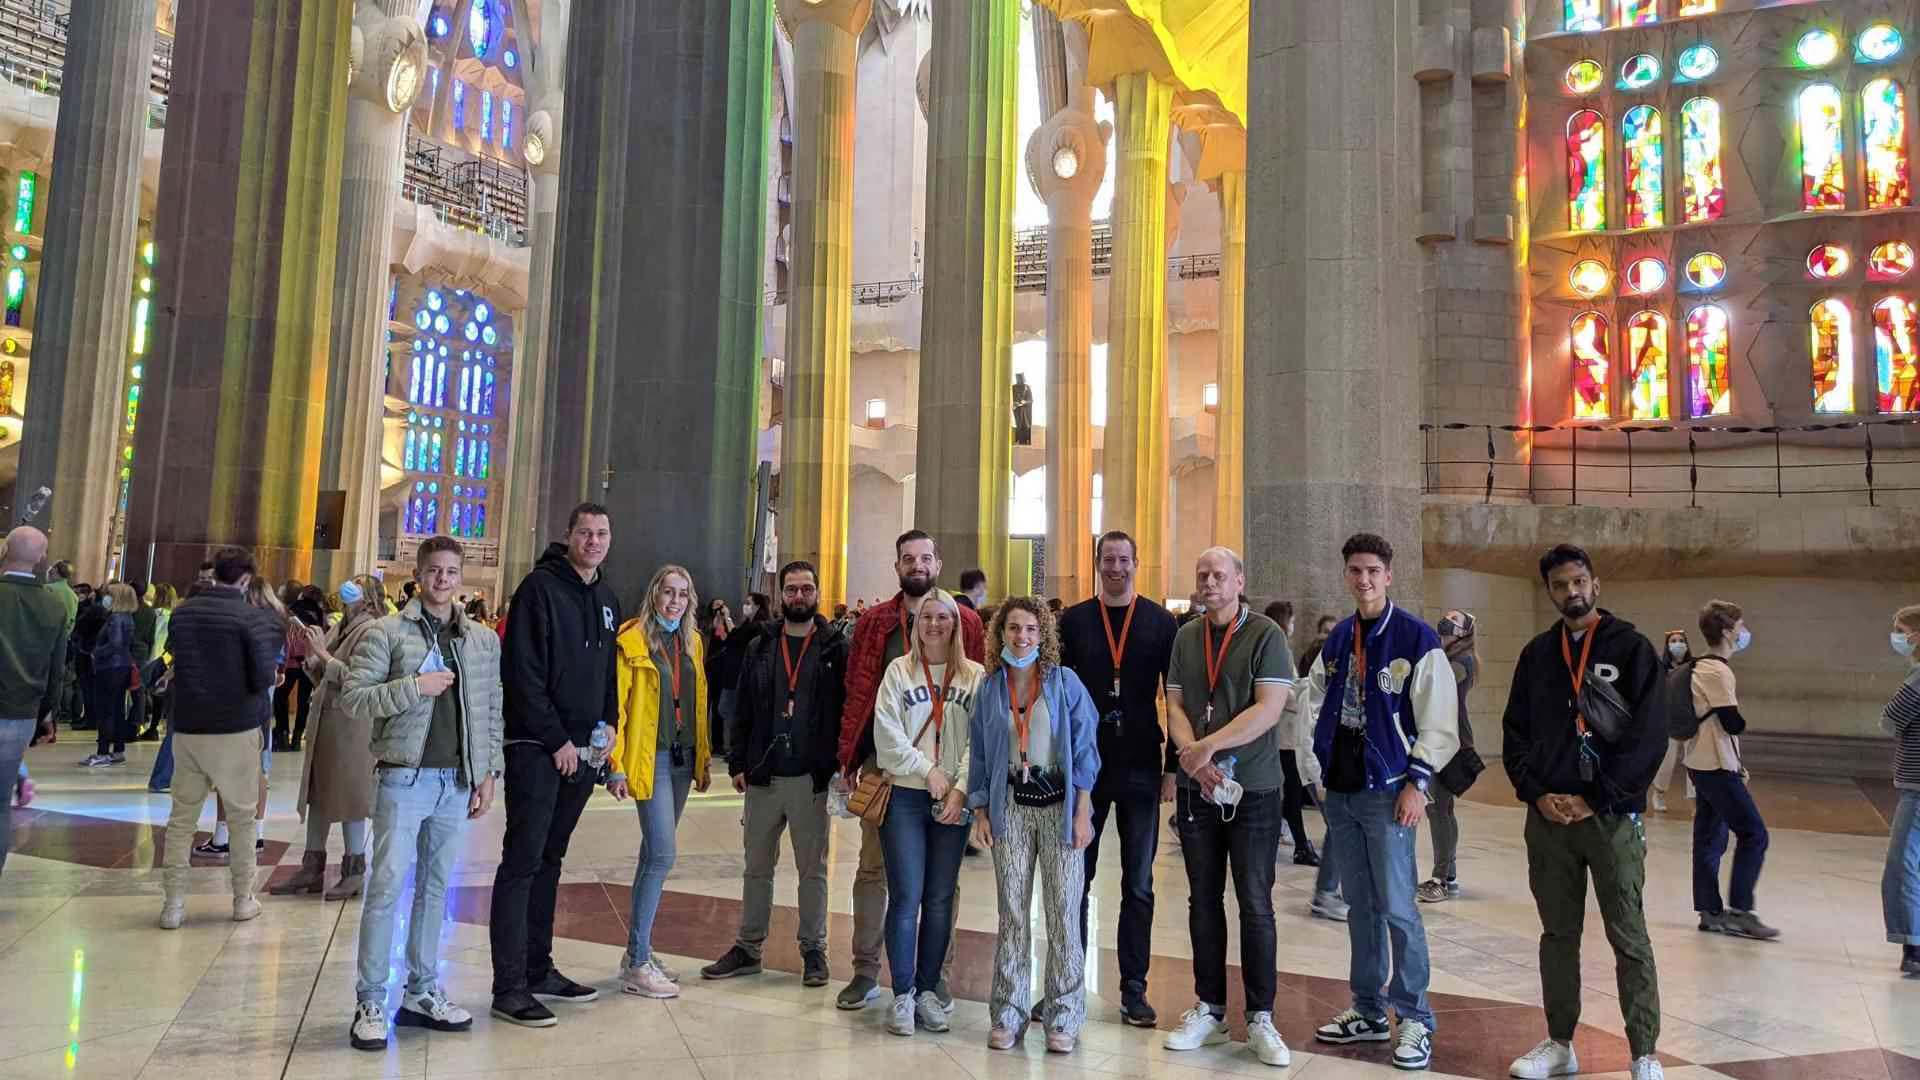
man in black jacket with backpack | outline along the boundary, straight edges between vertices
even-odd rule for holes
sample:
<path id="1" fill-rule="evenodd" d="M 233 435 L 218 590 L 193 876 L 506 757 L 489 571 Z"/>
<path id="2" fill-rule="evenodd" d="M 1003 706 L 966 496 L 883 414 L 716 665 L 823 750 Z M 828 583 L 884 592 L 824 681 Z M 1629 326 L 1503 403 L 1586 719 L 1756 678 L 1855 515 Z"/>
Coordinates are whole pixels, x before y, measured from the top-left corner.
<path id="1" fill-rule="evenodd" d="M 789 831 L 800 873 L 798 934 L 805 986 L 825 986 L 830 978 L 827 956 L 828 833 L 827 788 L 836 767 L 849 641 L 818 613 L 817 571 L 811 563 L 796 561 L 780 569 L 782 623 L 777 632 L 760 634 L 746 649 L 727 737 L 733 790 L 744 793 L 743 838 L 745 865 L 741 923 L 736 943 L 718 960 L 702 969 L 703 978 L 716 979 L 759 973 L 771 915 L 774 874 L 782 831 Z"/>
<path id="2" fill-rule="evenodd" d="M 1647 789 L 1667 747 L 1667 724 L 1661 666 L 1650 642 L 1630 624 L 1597 607 L 1599 582 L 1585 550 L 1561 543 L 1540 558 L 1539 572 L 1562 619 L 1527 645 L 1517 661 L 1504 718 L 1503 762 L 1519 798 L 1530 806 L 1525 827 L 1530 883 L 1542 922 L 1539 961 L 1550 1037 L 1513 1063 L 1511 1075 L 1524 1080 L 1577 1073 L 1580 1067 L 1571 1045 L 1582 1007 L 1580 951 L 1588 876 L 1592 877 L 1607 936 L 1615 954 L 1618 995 L 1633 1059 L 1631 1080 L 1661 1080 L 1664 1072 L 1654 1055 L 1660 1024 L 1657 972 L 1642 906 L 1646 849 L 1642 815 Z"/>

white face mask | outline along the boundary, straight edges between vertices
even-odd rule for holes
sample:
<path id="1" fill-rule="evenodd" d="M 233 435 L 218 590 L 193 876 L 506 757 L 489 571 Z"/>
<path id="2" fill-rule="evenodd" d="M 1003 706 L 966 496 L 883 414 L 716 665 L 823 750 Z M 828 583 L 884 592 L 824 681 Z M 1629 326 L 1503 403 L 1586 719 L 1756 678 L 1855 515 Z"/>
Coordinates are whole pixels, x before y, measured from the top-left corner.
<path id="1" fill-rule="evenodd" d="M 1893 651 L 1902 656 L 1911 657 L 1915 654 L 1915 644 L 1906 632 L 1897 629 L 1890 632 L 1890 643 Z"/>
<path id="2" fill-rule="evenodd" d="M 1670 656 L 1676 660 L 1683 658 L 1687 654 L 1688 647 L 1687 643 L 1679 641 L 1671 641 L 1667 646 Z"/>

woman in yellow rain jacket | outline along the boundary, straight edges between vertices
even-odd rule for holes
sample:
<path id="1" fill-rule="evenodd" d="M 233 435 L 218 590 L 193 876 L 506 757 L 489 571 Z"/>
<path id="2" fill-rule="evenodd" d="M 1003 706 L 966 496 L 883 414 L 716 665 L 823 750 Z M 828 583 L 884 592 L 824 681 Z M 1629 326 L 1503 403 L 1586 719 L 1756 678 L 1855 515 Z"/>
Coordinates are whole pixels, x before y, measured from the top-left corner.
<path id="1" fill-rule="evenodd" d="M 703 641 L 690 616 L 698 602 L 690 573 L 681 566 L 665 565 L 652 576 L 636 618 L 624 624 L 617 639 L 620 716 L 610 764 L 609 791 L 617 800 L 632 795 L 638 811 L 642 839 L 633 887 L 629 944 L 621 968 L 623 991 L 650 998 L 675 998 L 680 991 L 675 978 L 653 959 L 650 938 L 664 885 L 676 859 L 675 831 L 691 789 L 705 792 L 709 783 L 709 745 Z"/>

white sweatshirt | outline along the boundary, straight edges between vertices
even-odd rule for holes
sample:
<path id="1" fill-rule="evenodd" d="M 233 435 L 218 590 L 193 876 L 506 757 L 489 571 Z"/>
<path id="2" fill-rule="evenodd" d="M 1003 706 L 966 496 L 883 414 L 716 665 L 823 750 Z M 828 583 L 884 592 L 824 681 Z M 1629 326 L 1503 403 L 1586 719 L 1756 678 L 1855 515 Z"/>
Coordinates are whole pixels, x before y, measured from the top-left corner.
<path id="1" fill-rule="evenodd" d="M 931 664 L 932 692 L 918 658 L 910 654 L 895 659 L 886 670 L 875 701 L 874 729 L 877 763 L 902 788 L 927 789 L 927 776 L 935 765 L 935 731 L 928 721 L 932 714 L 932 693 L 939 690 L 945 678 L 945 665 Z M 968 729 L 979 686 L 984 677 L 984 667 L 962 656 L 952 662 L 959 664 L 947 689 L 938 744 L 938 765 L 951 778 L 958 789 L 966 791 L 969 755 Z M 909 743 L 925 726 L 925 732 L 916 743 Z"/>

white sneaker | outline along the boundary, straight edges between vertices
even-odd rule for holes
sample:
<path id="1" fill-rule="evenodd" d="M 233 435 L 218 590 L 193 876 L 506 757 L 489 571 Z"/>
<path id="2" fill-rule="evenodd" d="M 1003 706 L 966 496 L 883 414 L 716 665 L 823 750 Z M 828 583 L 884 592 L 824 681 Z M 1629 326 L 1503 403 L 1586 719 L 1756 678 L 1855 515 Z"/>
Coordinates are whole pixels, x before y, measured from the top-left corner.
<path id="1" fill-rule="evenodd" d="M 936 1033 L 950 1030 L 951 1009 L 942 1004 L 934 992 L 918 993 L 915 999 L 915 1018 L 917 1027 Z"/>
<path id="2" fill-rule="evenodd" d="M 163 907 L 159 917 L 159 927 L 166 930 L 174 930 L 179 928 L 183 925 L 185 916 L 185 906 L 183 900 L 168 900 L 163 903 Z"/>
<path id="3" fill-rule="evenodd" d="M 261 905 L 255 897 L 234 898 L 232 909 L 232 921 L 241 922 L 249 921 L 259 916 L 262 910 Z"/>
<path id="4" fill-rule="evenodd" d="M 915 1034 L 915 995 L 911 992 L 896 994 L 893 1000 L 887 1026 L 888 1032 L 900 1036 L 911 1036 Z"/>
<path id="5" fill-rule="evenodd" d="M 1510 1069 L 1510 1076 L 1519 1080 L 1547 1080 L 1552 1077 L 1578 1074 L 1579 1070 L 1578 1058 L 1571 1046 L 1549 1038 L 1544 1040 L 1526 1054 L 1514 1061 Z"/>
<path id="6" fill-rule="evenodd" d="M 1657 812 L 1666 812 L 1668 807 L 1663 793 L 1656 791 L 1650 793 L 1650 803 L 1651 809 Z"/>
<path id="7" fill-rule="evenodd" d="M 1400 1025 L 1392 1062 L 1395 1068 L 1406 1070 L 1422 1070 L 1427 1068 L 1431 1061 L 1431 1033 L 1426 1025 L 1418 1021 L 1403 1021 Z"/>
<path id="8" fill-rule="evenodd" d="M 469 1011 L 449 1000 L 443 990 L 437 986 L 419 994 L 405 993 L 400 1008 L 395 1017 L 395 1026 L 411 1026 L 446 1032 L 466 1031 L 472 1026 L 473 1018 Z"/>
<path id="9" fill-rule="evenodd" d="M 388 1045 L 388 1028 L 383 1006 L 379 1001 L 366 1000 L 357 1003 L 350 1029 L 350 1044 L 354 1049 L 369 1051 L 383 1051 Z"/>
<path id="10" fill-rule="evenodd" d="M 1271 1012 L 1250 1012 L 1248 1019 L 1248 1044 L 1262 1063 L 1270 1066 L 1283 1067 L 1290 1065 L 1291 1058 L 1289 1049 L 1273 1024 Z"/>
<path id="11" fill-rule="evenodd" d="M 1165 1049 L 1180 1051 L 1197 1049 L 1206 1045 L 1222 1043 L 1228 1040 L 1228 1027 L 1223 1019 L 1215 1019 L 1206 1003 L 1197 1003 L 1182 1016 L 1180 1026 L 1166 1035 L 1164 1042 Z"/>
<path id="12" fill-rule="evenodd" d="M 1316 892 L 1310 906 L 1310 912 L 1312 916 L 1343 923 L 1348 921 L 1350 906 L 1337 894 Z"/>
<path id="13" fill-rule="evenodd" d="M 622 968 L 619 976 L 623 992 L 652 999 L 670 999 L 679 997 L 680 987 L 667 977 L 655 963 L 650 960 L 638 966 Z"/>
<path id="14" fill-rule="evenodd" d="M 1653 1055 L 1647 1055 L 1636 1059 L 1632 1062 L 1630 1074 L 1631 1080 L 1664 1080 L 1664 1070 L 1660 1062 Z"/>

